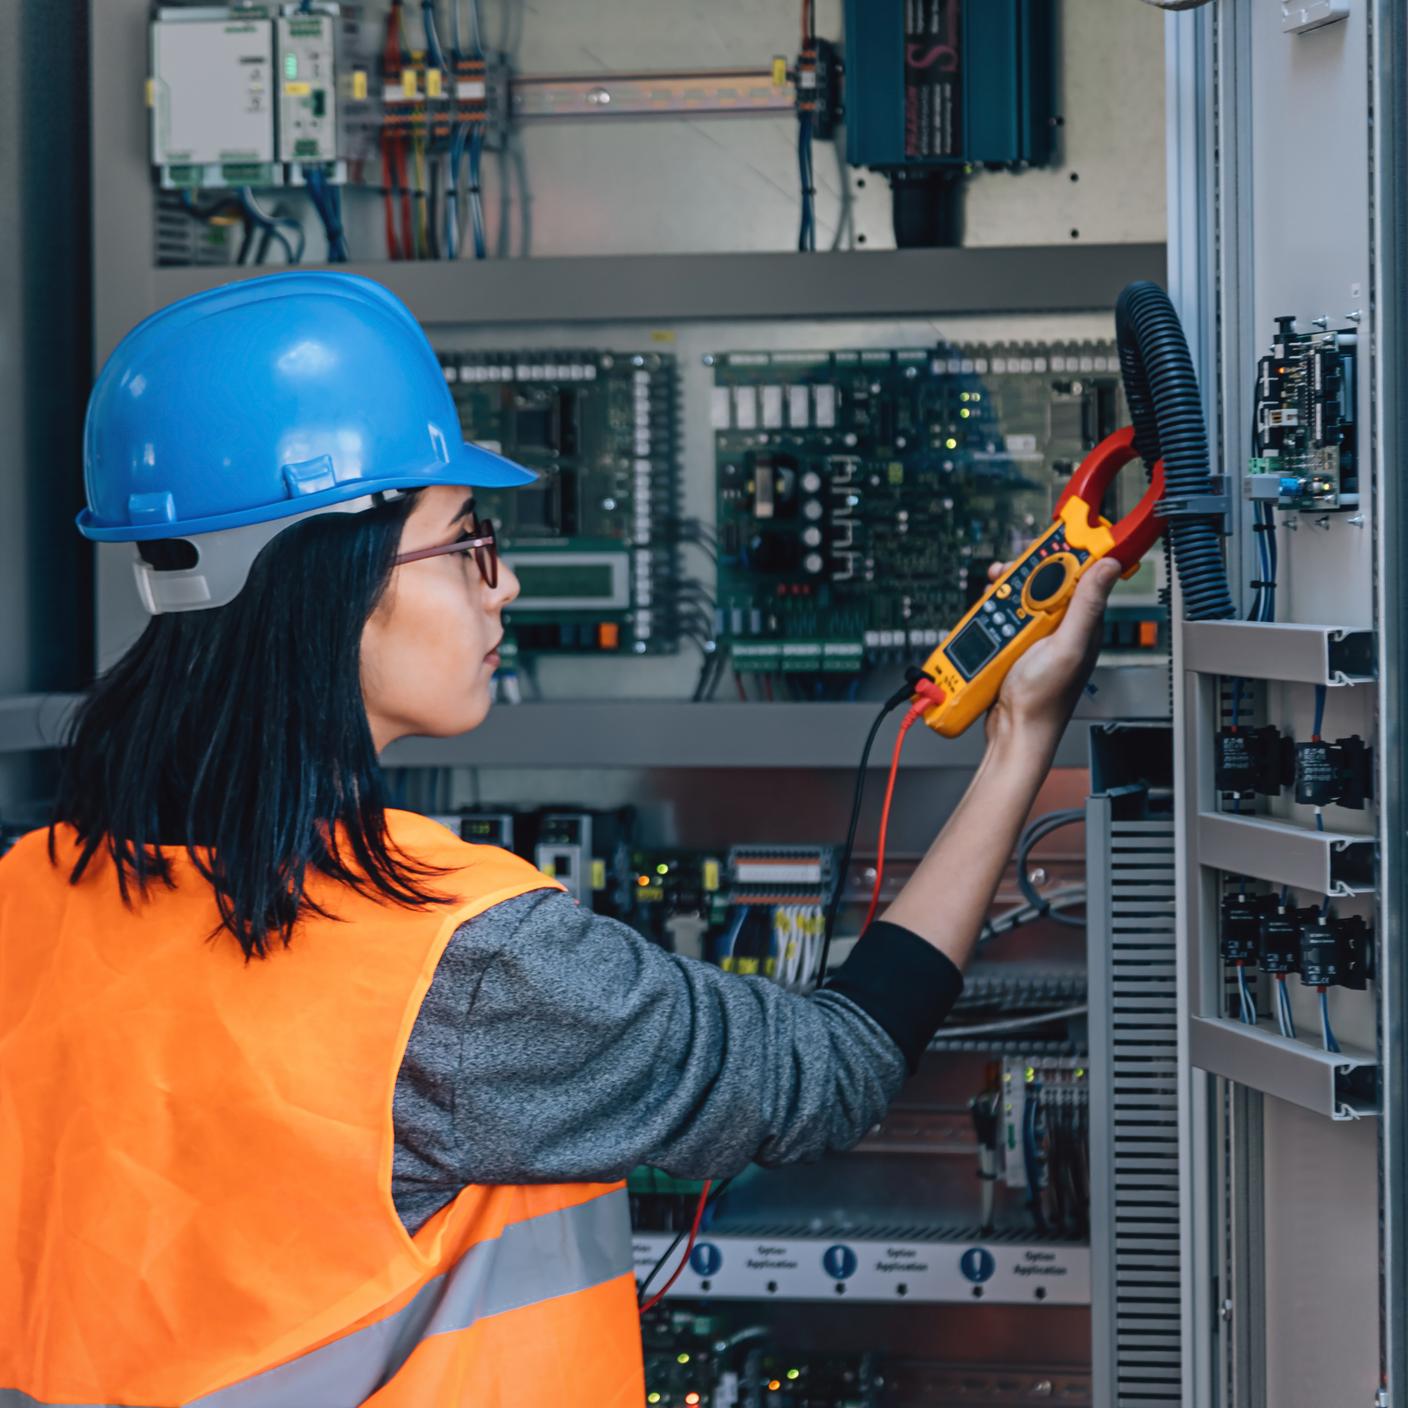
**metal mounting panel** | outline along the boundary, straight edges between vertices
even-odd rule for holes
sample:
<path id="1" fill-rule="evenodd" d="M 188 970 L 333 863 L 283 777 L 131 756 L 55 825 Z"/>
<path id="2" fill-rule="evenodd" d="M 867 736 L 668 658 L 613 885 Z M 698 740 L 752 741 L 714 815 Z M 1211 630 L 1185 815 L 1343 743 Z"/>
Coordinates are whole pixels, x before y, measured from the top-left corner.
<path id="1" fill-rule="evenodd" d="M 1265 1029 L 1225 1019 L 1191 1016 L 1189 1030 L 1190 1059 L 1196 1067 L 1288 1101 L 1336 1121 L 1353 1120 L 1377 1115 L 1374 1071 L 1377 1063 L 1372 1053 L 1347 1049 L 1331 1054 Z"/>
<path id="2" fill-rule="evenodd" d="M 1373 836 L 1333 832 L 1320 832 L 1263 817 L 1243 817 L 1204 812 L 1196 820 L 1197 857 L 1202 866 L 1232 874 L 1239 874 L 1324 895 L 1344 897 L 1373 892 L 1373 866 L 1376 842 Z"/>
<path id="3" fill-rule="evenodd" d="M 1197 673 L 1332 686 L 1344 686 L 1370 682 L 1375 676 L 1376 646 L 1375 632 L 1330 625 L 1260 623 L 1237 621 L 1186 622 L 1183 627 L 1183 668 Z"/>

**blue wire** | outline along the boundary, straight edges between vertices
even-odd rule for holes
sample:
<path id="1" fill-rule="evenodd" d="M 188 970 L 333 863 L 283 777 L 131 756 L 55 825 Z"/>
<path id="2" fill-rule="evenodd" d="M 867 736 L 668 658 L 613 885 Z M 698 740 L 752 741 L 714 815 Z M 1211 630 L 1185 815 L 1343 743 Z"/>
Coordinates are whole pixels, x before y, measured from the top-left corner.
<path id="1" fill-rule="evenodd" d="M 1041 1184 L 1039 1160 L 1036 1143 L 1037 1119 L 1041 1086 L 1034 1082 L 1027 1089 L 1023 1112 L 1023 1152 L 1029 1192 L 1029 1206 L 1039 1229 L 1044 1232 L 1047 1227 L 1041 1204 Z"/>
<path id="2" fill-rule="evenodd" d="M 1265 529 L 1256 536 L 1264 550 L 1262 577 L 1267 584 L 1264 590 L 1264 602 L 1261 620 L 1270 622 L 1275 620 L 1275 582 L 1277 574 L 1279 554 L 1275 536 L 1275 517 L 1274 508 L 1269 502 L 1257 507 Z"/>
<path id="3" fill-rule="evenodd" d="M 748 910 L 746 906 L 739 906 L 737 918 L 732 922 L 723 939 L 723 951 L 720 956 L 720 963 L 724 959 L 732 956 L 737 942 L 748 916 Z"/>
<path id="4" fill-rule="evenodd" d="M 1315 688 L 1315 709 L 1312 735 L 1314 739 L 1318 740 L 1322 734 L 1327 695 L 1327 686 L 1318 684 Z"/>
<path id="5" fill-rule="evenodd" d="M 477 127 L 471 131 L 469 141 L 469 163 L 470 193 L 469 198 L 472 234 L 476 259 L 484 259 L 488 255 L 481 192 L 481 162 L 483 146 L 483 132 Z"/>
<path id="6" fill-rule="evenodd" d="M 445 258 L 453 260 L 459 258 L 459 216 L 458 209 L 460 169 L 463 161 L 465 140 L 465 128 L 463 124 L 456 124 L 451 135 L 449 159 L 449 179 L 447 185 L 445 204 Z"/>
<path id="7" fill-rule="evenodd" d="M 1257 1022 L 1254 1007 L 1247 984 L 1245 968 L 1240 965 L 1236 969 L 1241 1011 L 1241 1020 L 1246 1024 L 1256 1026 Z"/>
<path id="8" fill-rule="evenodd" d="M 1339 1054 L 1341 1050 L 1331 1027 L 1328 1004 L 1328 994 L 1326 990 L 1321 989 L 1319 996 L 1323 1043 L 1324 1050 L 1333 1054 Z"/>
<path id="9" fill-rule="evenodd" d="M 815 250 L 815 225 L 813 189 L 812 146 L 812 116 L 805 112 L 798 116 L 798 163 L 801 188 L 801 217 L 798 239 L 798 251 L 809 252 Z"/>
<path id="10" fill-rule="evenodd" d="M 1279 569 L 1279 549 L 1275 532 L 1275 506 L 1267 501 L 1265 509 L 1265 515 L 1268 531 L 1263 535 L 1267 541 L 1268 559 L 1270 563 L 1270 580 L 1272 584 L 1268 589 L 1270 596 L 1267 621 L 1275 620 L 1275 583 Z"/>
<path id="11" fill-rule="evenodd" d="M 325 231 L 328 244 L 328 263 L 346 262 L 349 252 L 341 215 L 341 192 L 336 186 L 329 183 L 323 170 L 316 166 L 304 167 L 306 188 Z"/>
<path id="12" fill-rule="evenodd" d="M 426 41 L 427 54 L 432 66 L 444 73 L 446 69 L 445 55 L 439 39 L 435 10 L 435 0 L 422 0 L 422 18 Z"/>

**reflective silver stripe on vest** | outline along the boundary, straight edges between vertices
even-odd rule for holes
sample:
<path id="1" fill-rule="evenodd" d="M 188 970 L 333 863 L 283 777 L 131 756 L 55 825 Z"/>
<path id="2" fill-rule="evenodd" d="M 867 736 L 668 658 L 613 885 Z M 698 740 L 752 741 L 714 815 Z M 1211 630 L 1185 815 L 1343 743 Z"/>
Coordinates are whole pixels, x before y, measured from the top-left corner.
<path id="1" fill-rule="evenodd" d="M 412 1301 L 394 1315 L 282 1365 L 191 1402 L 187 1408 L 308 1408 L 315 1404 L 360 1404 L 392 1379 L 423 1339 L 468 1328 L 479 1320 L 597 1286 L 633 1270 L 628 1205 L 624 1190 L 616 1190 L 587 1202 L 506 1226 L 498 1237 L 472 1246 L 453 1269 L 425 1285 Z M 14 1389 L 0 1389 L 0 1408 L 51 1408 L 50 1404 Z M 57 1408 L 107 1408 L 103 1405 L 62 1404 Z"/>

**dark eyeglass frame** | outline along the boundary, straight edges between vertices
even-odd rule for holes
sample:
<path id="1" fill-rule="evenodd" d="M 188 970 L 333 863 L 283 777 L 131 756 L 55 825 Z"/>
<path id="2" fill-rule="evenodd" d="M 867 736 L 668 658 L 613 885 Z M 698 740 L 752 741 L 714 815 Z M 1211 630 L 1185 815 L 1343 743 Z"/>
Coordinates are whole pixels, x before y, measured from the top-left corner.
<path id="1" fill-rule="evenodd" d="M 399 554 L 393 560 L 393 567 L 435 557 L 456 554 L 472 554 L 485 585 L 491 590 L 496 589 L 498 582 L 498 565 L 499 561 L 495 528 L 491 519 L 478 519 L 474 535 L 449 543 Z"/>

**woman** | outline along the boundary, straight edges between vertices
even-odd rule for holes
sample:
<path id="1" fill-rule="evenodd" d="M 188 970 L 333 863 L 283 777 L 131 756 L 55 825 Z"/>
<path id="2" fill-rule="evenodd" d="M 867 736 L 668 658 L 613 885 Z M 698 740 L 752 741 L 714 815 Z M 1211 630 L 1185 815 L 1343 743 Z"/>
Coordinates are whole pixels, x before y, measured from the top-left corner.
<path id="1" fill-rule="evenodd" d="M 821 991 L 806 998 L 664 953 L 621 925 L 581 910 L 528 863 L 387 807 L 376 755 L 402 735 L 454 735 L 483 721 L 514 580 L 473 506 L 473 487 L 527 482 L 528 473 L 460 441 L 454 407 L 431 349 L 405 308 L 374 284 L 342 274 L 291 274 L 241 283 L 176 304 L 132 331 L 101 373 L 89 406 L 84 534 L 132 545 L 138 589 L 153 618 L 139 641 L 91 691 L 74 728 L 52 830 L 25 837 L 0 864 L 0 1399 L 18 1404 L 393 1405 L 638 1405 L 644 1388 L 622 1176 L 640 1162 L 694 1178 L 812 1158 L 851 1145 L 882 1116 L 961 987 L 960 972 L 1091 661 L 1111 574 L 1087 573 L 1064 625 L 1013 670 L 988 721 L 988 750 L 966 797 L 907 886 Z"/>

